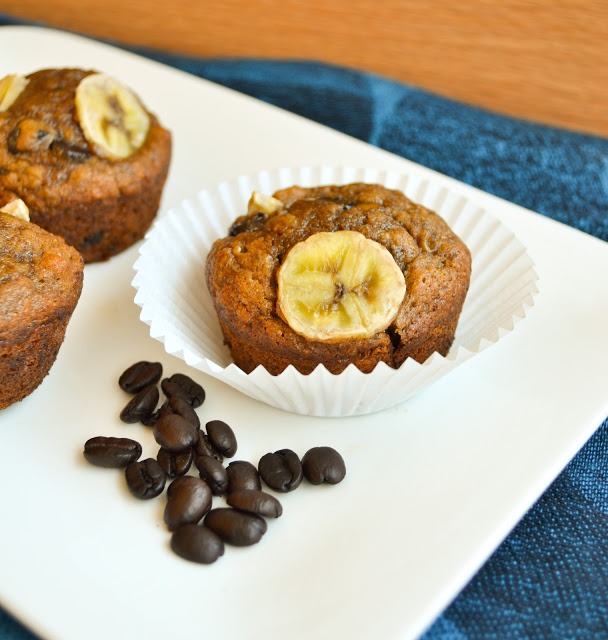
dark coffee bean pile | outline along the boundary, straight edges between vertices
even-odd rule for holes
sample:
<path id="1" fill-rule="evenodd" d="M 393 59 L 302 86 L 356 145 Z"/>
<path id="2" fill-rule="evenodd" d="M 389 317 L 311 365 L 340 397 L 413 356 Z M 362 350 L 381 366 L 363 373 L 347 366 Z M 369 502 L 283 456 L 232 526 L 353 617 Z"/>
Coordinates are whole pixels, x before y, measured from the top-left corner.
<path id="1" fill-rule="evenodd" d="M 178 555 L 193 562 L 210 564 L 224 554 L 224 544 L 247 546 L 258 543 L 268 528 L 266 518 L 280 518 L 283 509 L 278 499 L 262 489 L 262 482 L 273 491 L 285 493 L 295 490 L 304 478 L 312 484 L 336 484 L 345 477 L 346 471 L 343 457 L 331 447 L 313 447 L 301 458 L 289 448 L 263 455 L 257 466 L 246 460 L 235 460 L 224 466 L 224 459 L 234 457 L 238 449 L 237 439 L 231 427 L 222 420 L 209 420 L 203 430 L 196 409 L 205 402 L 205 390 L 187 375 L 178 373 L 162 380 L 163 369 L 160 363 L 141 361 L 130 366 L 119 378 L 119 387 L 133 396 L 119 414 L 124 423 L 141 423 L 152 428 L 153 437 L 160 447 L 156 459 L 150 458 L 140 461 L 142 446 L 133 439 L 98 436 L 87 441 L 84 446 L 84 457 L 91 463 L 99 467 L 124 469 L 127 488 L 136 498 L 148 500 L 159 496 L 167 485 L 167 500 L 164 513 L 165 524 L 172 533 L 171 548 Z M 227 507 L 213 507 L 213 496 L 224 496 Z M 165 398 L 158 408 L 160 398 L 159 384 Z M 198 472 L 198 476 L 186 474 L 194 469 Z"/>

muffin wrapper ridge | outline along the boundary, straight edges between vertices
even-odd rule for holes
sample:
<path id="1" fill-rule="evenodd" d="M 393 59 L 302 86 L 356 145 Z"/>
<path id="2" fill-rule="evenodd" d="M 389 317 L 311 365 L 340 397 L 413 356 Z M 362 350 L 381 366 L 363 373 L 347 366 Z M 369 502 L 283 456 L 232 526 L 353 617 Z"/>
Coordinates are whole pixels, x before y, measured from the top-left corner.
<path id="1" fill-rule="evenodd" d="M 182 359 L 189 365 L 220 380 L 246 395 L 272 406 L 298 414 L 332 417 L 360 415 L 376 412 L 399 404 L 506 335 L 534 304 L 537 276 L 525 248 L 503 224 L 469 199 L 414 172 L 406 174 L 382 170 L 324 166 L 264 171 L 221 184 L 184 201 L 161 216 L 147 234 L 134 267 L 136 274 L 132 284 L 136 290 L 135 303 L 141 307 L 140 319 L 150 326 L 150 335 L 163 343 L 166 351 Z M 353 364 L 339 375 L 331 375 L 321 364 L 310 375 L 302 375 L 291 366 L 278 376 L 273 376 L 261 366 L 247 375 L 233 363 L 222 334 L 205 281 L 205 264 L 207 253 L 215 240 L 226 235 L 232 221 L 244 213 L 253 189 L 270 195 L 276 190 L 294 185 L 311 186 L 352 182 L 377 183 L 404 192 L 407 197 L 440 214 L 469 248 L 473 257 L 471 281 L 452 347 L 446 358 L 436 352 L 422 364 L 409 358 L 397 371 L 381 362 L 372 373 L 363 374 Z"/>

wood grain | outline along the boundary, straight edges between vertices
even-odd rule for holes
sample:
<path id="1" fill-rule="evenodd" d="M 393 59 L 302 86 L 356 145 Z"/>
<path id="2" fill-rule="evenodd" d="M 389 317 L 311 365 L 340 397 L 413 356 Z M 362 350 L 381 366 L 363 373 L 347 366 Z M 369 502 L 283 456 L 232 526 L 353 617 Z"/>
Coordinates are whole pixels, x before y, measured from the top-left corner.
<path id="1" fill-rule="evenodd" d="M 116 41 L 203 56 L 281 58 L 319 60 L 372 71 L 468 103 L 528 119 L 608 136 L 608 3 L 604 0 L 540 0 L 536 2 L 520 0 L 471 0 L 467 2 L 386 0 L 294 0 L 246 2 L 242 0 L 129 0 L 96 0 L 0 0 L 0 10 L 12 15 Z"/>

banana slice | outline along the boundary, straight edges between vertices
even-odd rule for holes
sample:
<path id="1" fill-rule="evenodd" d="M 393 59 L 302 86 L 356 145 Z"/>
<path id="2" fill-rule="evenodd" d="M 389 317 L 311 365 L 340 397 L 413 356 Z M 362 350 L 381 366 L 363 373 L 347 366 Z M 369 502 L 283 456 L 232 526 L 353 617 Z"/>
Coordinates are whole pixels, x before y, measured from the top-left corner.
<path id="1" fill-rule="evenodd" d="M 150 125 L 150 118 L 135 94 L 117 80 L 106 74 L 97 73 L 86 76 L 78 85 L 75 96 L 76 113 L 85 137 L 98 155 L 116 160 L 125 159 L 137 151 L 144 144 Z"/>
<path id="2" fill-rule="evenodd" d="M 247 213 L 250 214 L 260 212 L 271 215 L 281 210 L 284 206 L 283 201 L 258 191 L 253 191 L 252 195 L 248 203 L 248 208 Z"/>
<path id="3" fill-rule="evenodd" d="M 11 74 L 0 79 L 0 112 L 6 111 L 15 101 L 30 81 L 23 76 L 16 74 Z"/>
<path id="4" fill-rule="evenodd" d="M 288 253 L 278 271 L 278 305 L 280 314 L 294 331 L 310 340 L 332 342 L 350 339 L 368 338 L 387 328 L 395 317 L 404 298 L 406 287 L 403 274 L 390 253 L 385 247 L 355 231 L 320 232 L 295 245 Z"/>
<path id="5" fill-rule="evenodd" d="M 30 218 L 29 213 L 29 209 L 25 203 L 25 202 L 20 199 L 15 199 L 7 204 L 0 208 L 0 212 L 5 213 L 19 219 L 29 222 Z"/>

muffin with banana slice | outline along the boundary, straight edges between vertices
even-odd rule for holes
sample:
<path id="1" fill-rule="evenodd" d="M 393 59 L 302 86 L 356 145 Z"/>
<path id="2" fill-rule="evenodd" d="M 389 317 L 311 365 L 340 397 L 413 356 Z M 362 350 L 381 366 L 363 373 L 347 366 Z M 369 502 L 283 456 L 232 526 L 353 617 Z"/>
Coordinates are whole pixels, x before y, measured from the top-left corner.
<path id="1" fill-rule="evenodd" d="M 469 250 L 439 215 L 408 199 L 403 193 L 378 185 L 358 183 L 341 186 L 290 187 L 270 196 L 254 192 L 246 214 L 236 219 L 227 237 L 214 242 L 206 262 L 206 279 L 225 340 L 236 364 L 248 374 L 261 364 L 272 374 L 280 374 L 289 364 L 305 375 L 322 363 L 331 373 L 340 373 L 351 363 L 367 374 L 381 361 L 396 369 L 409 357 L 421 363 L 434 353 L 448 354 L 470 281 L 471 257 Z"/>
<path id="2" fill-rule="evenodd" d="M 0 208 L 0 410 L 27 397 L 37 388 L 48 373 L 55 361 L 65 336 L 66 330 L 82 291 L 84 263 L 81 255 L 60 237 L 50 233 L 30 222 L 28 209 L 22 200 L 14 200 Z"/>
<path id="3" fill-rule="evenodd" d="M 26 76 L 9 75 L 0 80 L 0 205 L 18 197 L 29 207 L 31 220 L 48 231 L 61 236 L 84 256 L 85 263 L 105 260 L 129 247 L 143 237 L 156 215 L 169 167 L 171 155 L 171 135 L 132 91 L 118 80 L 106 74 L 78 69 L 45 69 Z"/>

